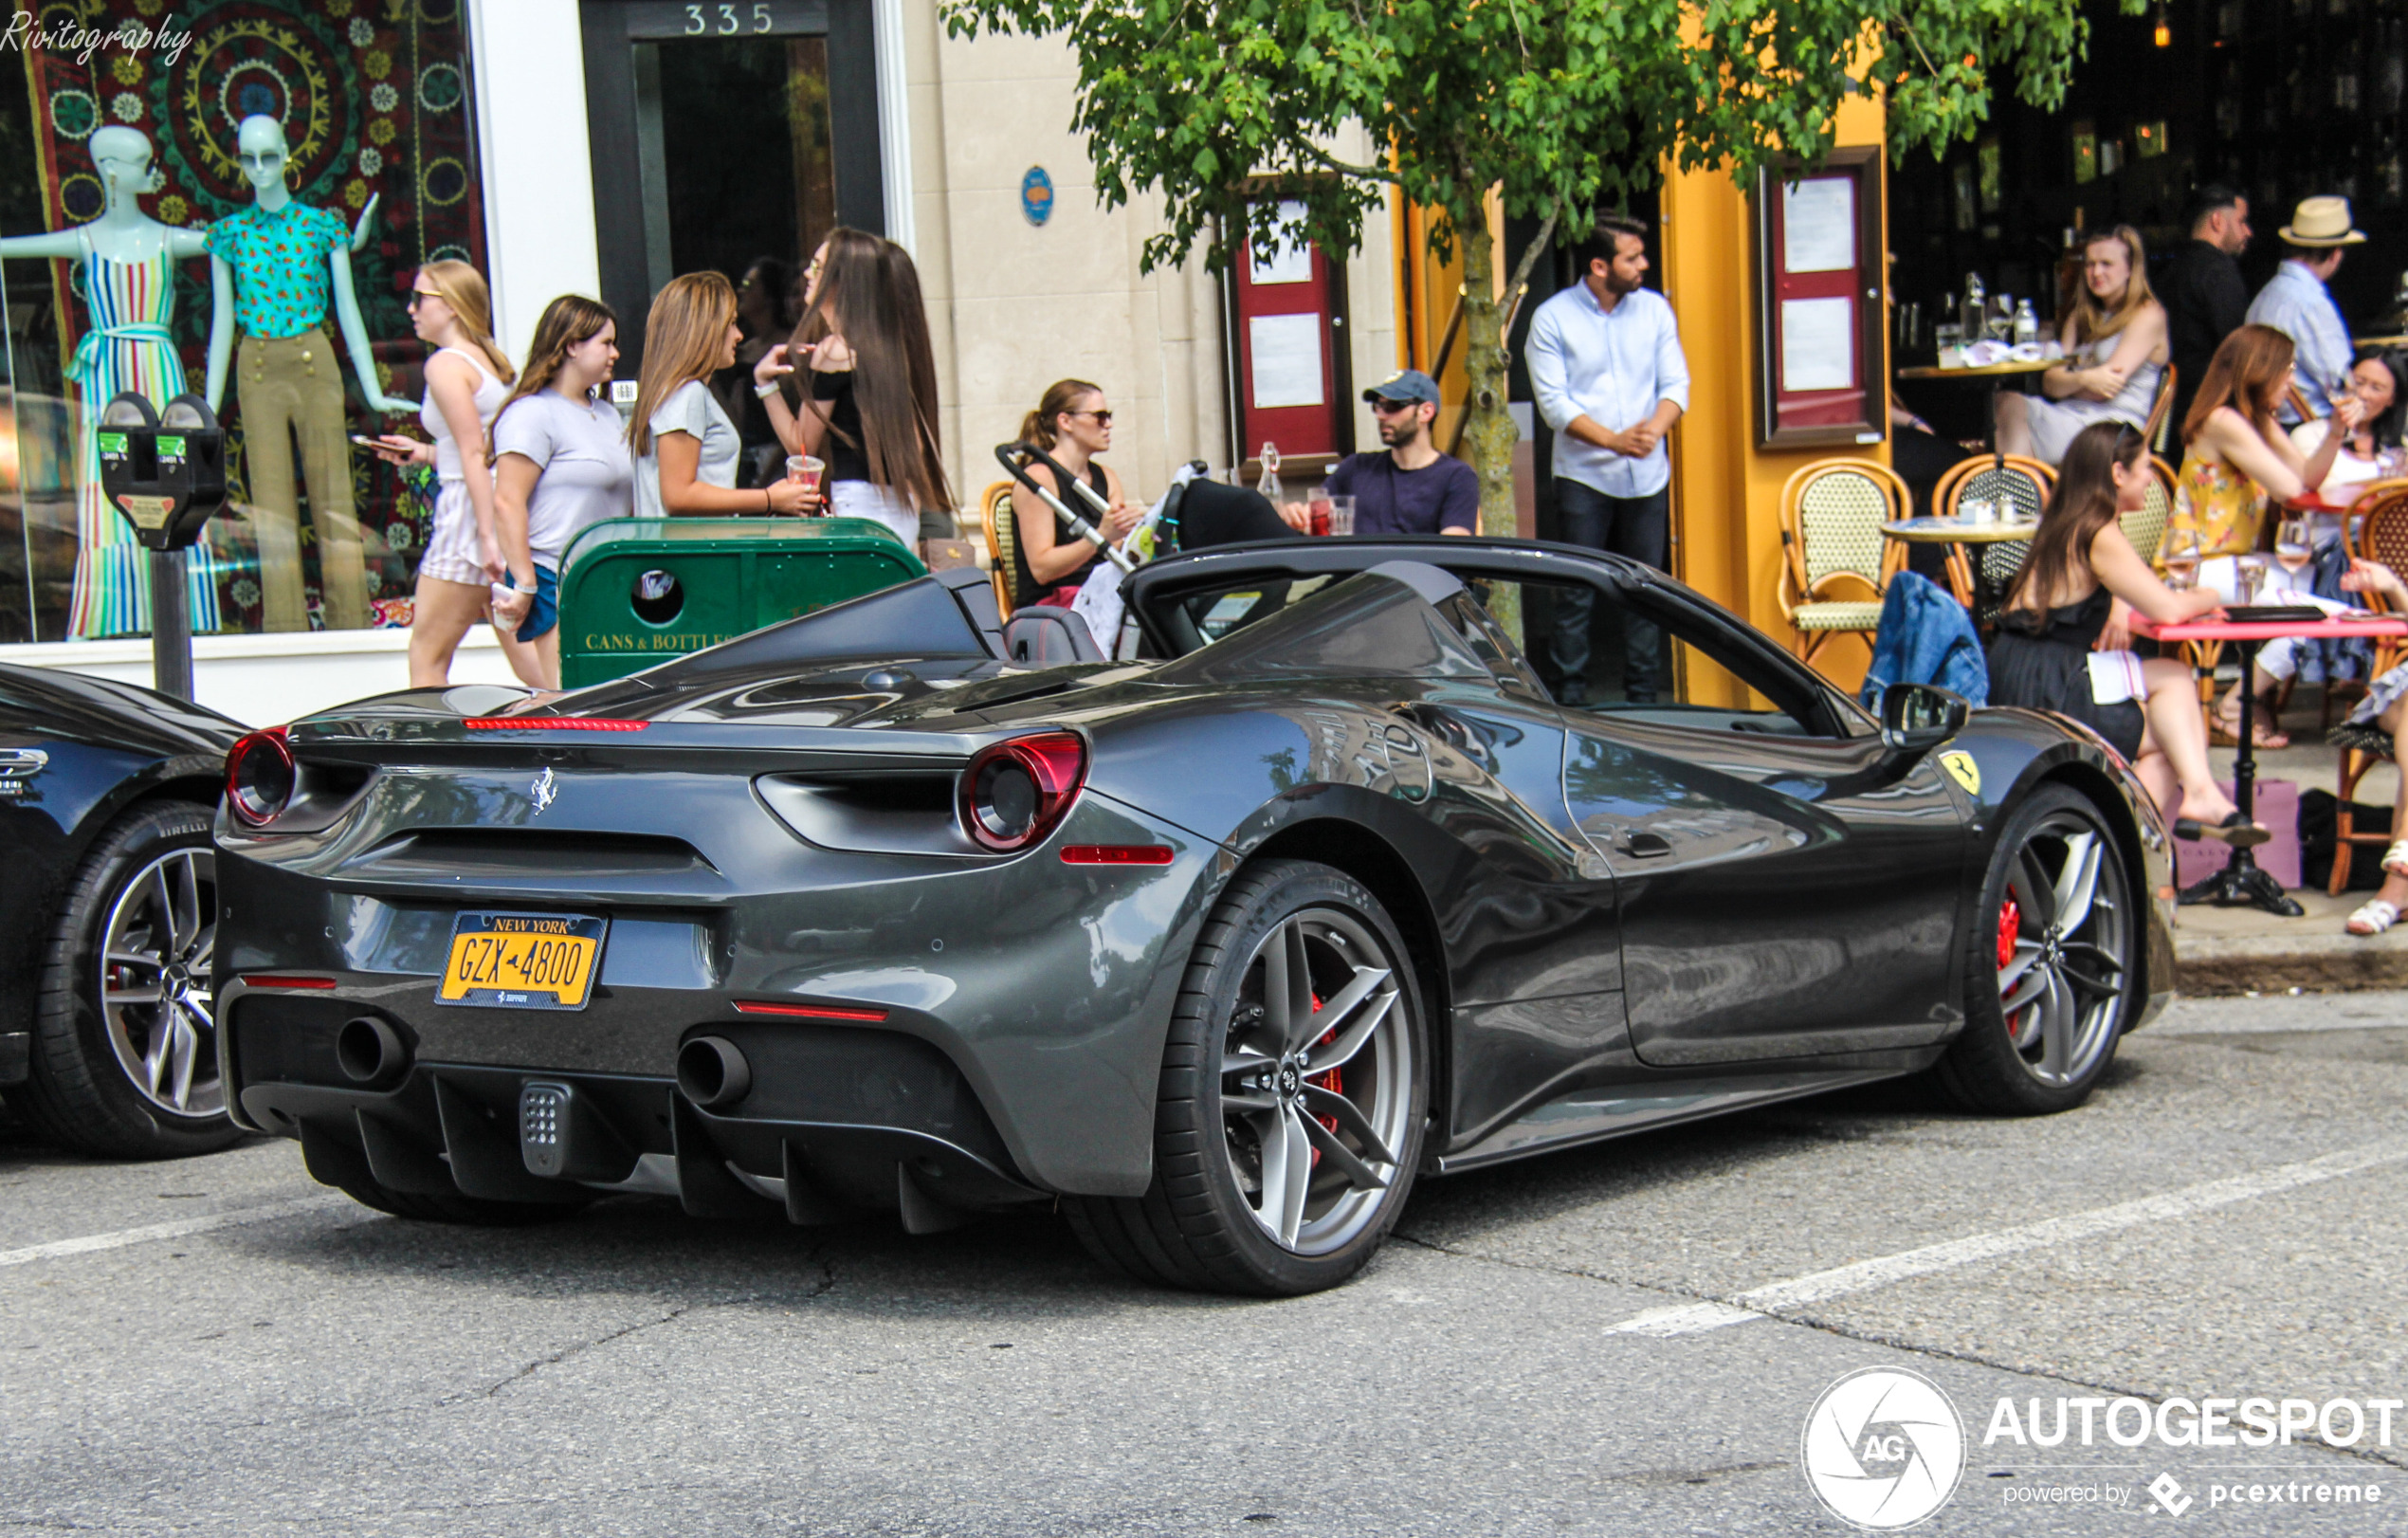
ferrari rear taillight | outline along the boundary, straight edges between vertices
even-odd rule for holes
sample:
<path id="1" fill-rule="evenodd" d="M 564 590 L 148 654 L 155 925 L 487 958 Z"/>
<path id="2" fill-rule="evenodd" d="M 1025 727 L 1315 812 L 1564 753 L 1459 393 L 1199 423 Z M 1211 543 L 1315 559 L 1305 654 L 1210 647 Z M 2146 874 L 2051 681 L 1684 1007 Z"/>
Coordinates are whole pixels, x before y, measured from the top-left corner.
<path id="1" fill-rule="evenodd" d="M 1084 740 L 1072 732 L 1055 731 L 1009 740 L 981 750 L 962 774 L 958 798 L 963 826 L 976 843 L 993 851 L 1012 852 L 1034 845 L 1061 822 L 1084 781 L 1087 759 Z"/>
<path id="2" fill-rule="evenodd" d="M 286 740 L 286 727 L 275 726 L 240 738 L 228 752 L 226 763 L 226 796 L 235 818 L 252 829 L 265 828 L 289 806 L 298 785 L 298 771 Z"/>

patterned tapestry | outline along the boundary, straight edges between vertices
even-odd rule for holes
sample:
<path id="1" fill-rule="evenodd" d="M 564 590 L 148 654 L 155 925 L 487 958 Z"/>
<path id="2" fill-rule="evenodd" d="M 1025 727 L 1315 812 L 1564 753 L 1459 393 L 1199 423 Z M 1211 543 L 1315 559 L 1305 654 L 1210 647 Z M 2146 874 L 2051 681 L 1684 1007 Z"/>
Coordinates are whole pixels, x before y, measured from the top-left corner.
<path id="1" fill-rule="evenodd" d="M 234 158 L 236 123 L 255 114 L 281 120 L 290 148 L 289 183 L 297 199 L 356 223 L 373 194 L 379 198 L 368 242 L 352 259 L 361 315 L 392 394 L 420 397 L 422 347 L 412 336 L 406 307 L 412 271 L 424 262 L 451 256 L 483 267 L 483 231 L 469 101 L 465 0 L 49 0 L 38 11 L 26 51 L 46 229 L 64 229 L 98 216 L 104 197 L 86 143 L 98 127 L 123 123 L 148 135 L 164 185 L 144 205 L 163 224 L 198 228 L 248 205 L 250 191 Z M 352 472 L 377 624 L 405 626 L 429 513 L 427 476 L 410 482 L 363 450 L 354 451 Z M 255 557 L 236 515 L 210 531 L 225 631 L 257 631 L 261 617 Z M 208 262 L 187 261 L 176 275 L 174 338 L 193 391 L 206 379 L 210 291 Z M 75 264 L 54 262 L 52 281 L 59 357 L 71 356 L 88 318 Z M 419 432 L 413 422 L 367 413 L 346 362 L 346 390 L 355 433 Z M 230 383 L 219 406 L 228 427 L 235 503 L 242 501 L 242 425 Z M 313 629 L 322 625 L 311 525 L 303 501 L 303 556 Z M 62 635 L 46 598 L 38 625 L 43 640 Z"/>

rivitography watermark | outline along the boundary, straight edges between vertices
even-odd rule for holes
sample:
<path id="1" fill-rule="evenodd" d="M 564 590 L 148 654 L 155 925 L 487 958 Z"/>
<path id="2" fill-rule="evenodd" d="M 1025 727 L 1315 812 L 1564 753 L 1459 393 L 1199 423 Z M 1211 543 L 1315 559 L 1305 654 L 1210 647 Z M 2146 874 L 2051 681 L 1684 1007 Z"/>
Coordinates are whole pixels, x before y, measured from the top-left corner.
<path id="1" fill-rule="evenodd" d="M 79 64 L 88 65 L 94 54 L 106 50 L 160 54 L 164 63 L 172 67 L 193 38 L 191 30 L 177 31 L 164 25 L 155 27 L 131 18 L 106 29 L 70 22 L 41 23 L 29 10 L 16 9 L 0 38 L 0 50 L 36 50 L 54 55 L 74 55 Z"/>

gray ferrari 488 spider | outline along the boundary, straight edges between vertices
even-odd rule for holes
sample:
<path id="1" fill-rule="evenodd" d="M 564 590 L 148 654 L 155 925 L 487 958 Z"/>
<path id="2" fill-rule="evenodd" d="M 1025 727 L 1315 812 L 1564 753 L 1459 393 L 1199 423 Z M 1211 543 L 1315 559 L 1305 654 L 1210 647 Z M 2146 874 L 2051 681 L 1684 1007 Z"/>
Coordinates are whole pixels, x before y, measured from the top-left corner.
<path id="1" fill-rule="evenodd" d="M 607 1192 L 657 1193 L 702 1216 L 775 1215 L 811 1224 L 883 1208 L 921 1232 L 981 1212 L 1055 1201 L 1089 1248 L 1139 1276 L 1195 1288 L 1293 1294 L 1342 1281 L 1380 1244 L 1417 1179 L 1840 1086 L 1924 1071 L 1969 1107 L 2024 1114 L 2073 1106 L 2172 988 L 2166 833 L 2119 756 L 2073 723 L 1902 685 L 1874 719 L 1764 637 L 1665 576 L 1591 551 L 1507 541 L 1354 539 L 1208 550 L 1140 569 L 1116 662 L 1063 610 L 998 616 L 978 573 L 938 574 L 548 702 L 484 686 L 397 694 L 310 717 L 236 744 L 218 826 L 220 1072 L 242 1125 L 299 1139 L 315 1176 L 404 1217 L 502 1224 L 563 1215 Z M 1522 637 L 1585 605 L 1660 631 L 1673 702 L 1560 705 Z"/>

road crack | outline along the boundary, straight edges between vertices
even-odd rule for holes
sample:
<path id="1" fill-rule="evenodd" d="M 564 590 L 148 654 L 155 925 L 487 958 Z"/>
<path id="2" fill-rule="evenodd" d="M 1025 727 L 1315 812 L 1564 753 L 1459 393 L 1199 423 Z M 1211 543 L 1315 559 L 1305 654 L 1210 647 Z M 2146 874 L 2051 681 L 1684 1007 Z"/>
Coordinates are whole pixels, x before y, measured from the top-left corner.
<path id="1" fill-rule="evenodd" d="M 1764 1320 L 1812 1330 L 1841 1339 L 1880 1346 L 1931 1359 L 1953 1362 L 2115 1397 L 2129 1397 L 2155 1406 L 2170 1397 L 2157 1391 L 2080 1377 L 2055 1368 L 2021 1364 L 1979 1353 L 1876 1332 L 1815 1314 L 1759 1310 Z M 1576 1267 L 1523 1261 L 1449 1245 L 1392 1229 L 1391 1238 L 1450 1258 L 1628 1288 L 1690 1303 L 1728 1303 L 1726 1298 L 1662 1283 L 1611 1275 Z M 2408 1468 L 2408 1452 L 2302 1442 L 2302 1448 L 2315 1448 L 2388 1468 Z"/>

